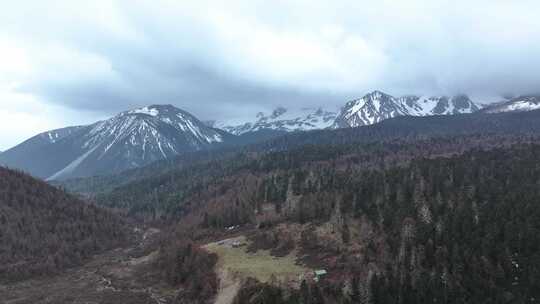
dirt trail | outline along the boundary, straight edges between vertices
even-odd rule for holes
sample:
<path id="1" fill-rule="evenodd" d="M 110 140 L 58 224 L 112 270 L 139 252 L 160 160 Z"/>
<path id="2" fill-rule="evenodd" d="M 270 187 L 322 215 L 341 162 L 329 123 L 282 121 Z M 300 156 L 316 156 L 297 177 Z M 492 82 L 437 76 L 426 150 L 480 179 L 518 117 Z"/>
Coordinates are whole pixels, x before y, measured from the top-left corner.
<path id="1" fill-rule="evenodd" d="M 241 286 L 241 279 L 234 273 L 228 270 L 221 259 L 216 266 L 216 271 L 219 281 L 219 289 L 215 299 L 214 304 L 231 304 L 238 292 Z M 222 246 L 232 246 L 233 242 L 243 241 L 246 239 L 242 236 L 236 237 L 222 240 L 218 242 L 210 243 L 204 246 L 206 248 L 217 245 Z"/>
<path id="2" fill-rule="evenodd" d="M 218 276 L 220 283 L 219 290 L 215 300 L 213 304 L 231 304 L 239 290 L 241 285 L 241 280 L 233 276 L 235 275 L 231 273 L 225 269 L 218 269 Z"/>

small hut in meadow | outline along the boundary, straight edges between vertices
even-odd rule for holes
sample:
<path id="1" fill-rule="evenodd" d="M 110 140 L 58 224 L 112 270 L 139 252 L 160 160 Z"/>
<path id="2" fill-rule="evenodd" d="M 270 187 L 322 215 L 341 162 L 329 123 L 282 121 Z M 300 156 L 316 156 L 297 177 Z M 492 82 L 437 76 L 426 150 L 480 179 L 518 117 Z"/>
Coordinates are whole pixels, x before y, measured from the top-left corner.
<path id="1" fill-rule="evenodd" d="M 323 277 L 327 275 L 327 271 L 323 269 L 319 269 L 321 270 L 315 270 L 314 273 L 314 278 L 315 282 L 319 282 Z"/>

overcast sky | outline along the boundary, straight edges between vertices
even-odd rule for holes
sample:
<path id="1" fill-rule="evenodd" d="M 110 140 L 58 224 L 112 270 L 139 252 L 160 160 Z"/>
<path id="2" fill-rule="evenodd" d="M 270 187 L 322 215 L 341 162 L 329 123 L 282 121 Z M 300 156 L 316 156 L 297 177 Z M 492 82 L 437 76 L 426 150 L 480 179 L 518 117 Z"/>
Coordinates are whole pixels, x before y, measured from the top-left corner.
<path id="1" fill-rule="evenodd" d="M 64 126 L 90 123 L 127 109 L 149 104 L 174 104 L 204 119 L 226 120 L 251 116 L 259 110 L 269 110 L 278 105 L 291 106 L 328 105 L 338 107 L 350 100 L 376 88 L 393 94 L 442 94 L 465 93 L 487 100 L 502 94 L 536 93 L 540 91 L 540 1 L 471 0 L 321 1 L 256 1 L 152 0 L 146 1 L 76 0 L 18 1 L 0 0 L 0 150 L 4 150 L 39 132 Z"/>

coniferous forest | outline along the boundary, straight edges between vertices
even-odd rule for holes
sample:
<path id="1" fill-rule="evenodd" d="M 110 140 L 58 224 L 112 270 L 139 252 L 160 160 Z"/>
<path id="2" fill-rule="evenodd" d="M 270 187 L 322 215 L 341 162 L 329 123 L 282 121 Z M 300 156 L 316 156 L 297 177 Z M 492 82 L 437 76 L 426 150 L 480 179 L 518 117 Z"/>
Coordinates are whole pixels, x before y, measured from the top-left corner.
<path id="1" fill-rule="evenodd" d="M 186 155 L 114 176 L 73 179 L 50 186 L 23 173 L 6 169 L 1 170 L 1 237 L 2 281 L 11 283 L 38 277 L 59 277 L 95 258 L 96 254 L 110 254 L 100 265 L 95 289 L 114 293 L 98 294 L 104 299 L 144 303 L 158 297 L 165 303 L 213 303 L 233 290 L 227 298 L 237 303 L 535 303 L 540 297 L 540 143 L 535 134 L 511 130 L 455 134 L 416 133 L 405 137 L 378 134 L 371 139 L 356 140 L 348 132 L 336 132 L 329 143 L 284 144 L 287 137 L 267 143 Z M 227 265 L 240 258 L 240 265 L 265 255 L 278 264 L 289 259 L 297 266 L 306 269 L 300 277 L 246 275 L 240 271 L 232 276 Z M 322 268 L 327 275 L 315 281 L 308 273 Z M 316 134 L 305 133 L 305 140 L 311 141 Z"/>
<path id="2" fill-rule="evenodd" d="M 35 179 L 21 172 L 0 168 L 0 281 L 15 281 L 38 275 L 46 275 L 56 273 L 66 268 L 81 264 L 85 259 L 96 253 L 119 246 L 128 241 L 127 226 L 125 220 L 93 205 L 87 204 L 64 192 Z"/>
<path id="3" fill-rule="evenodd" d="M 306 281 L 296 288 L 247 280 L 237 295 L 236 303 L 516 303 L 534 302 L 539 296 L 540 266 L 540 187 L 540 148 L 534 136 L 495 135 L 446 136 L 423 139 L 391 140 L 361 144 L 311 145 L 271 153 L 243 151 L 226 158 L 197 162 L 178 170 L 156 170 L 159 174 L 121 185 L 109 192 L 102 192 L 92 199 L 99 204 L 121 209 L 142 221 L 176 223 L 176 232 L 168 236 L 187 244 L 177 251 L 180 256 L 198 254 L 187 260 L 196 263 L 216 263 L 200 252 L 191 253 L 193 244 L 203 244 L 213 237 L 218 239 L 227 227 L 245 226 L 252 241 L 251 250 L 268 250 L 279 257 L 296 251 L 302 264 L 325 268 L 331 275 L 325 280 L 316 284 Z M 171 245 L 160 261 L 164 276 L 176 282 L 193 266 L 184 262 L 172 268 L 163 267 L 171 263 Z M 216 285 L 207 279 L 195 289 L 205 294 L 216 292 Z M 170 269 L 181 269 L 175 274 L 171 274 Z M 208 278 L 209 273 L 194 276 Z"/>

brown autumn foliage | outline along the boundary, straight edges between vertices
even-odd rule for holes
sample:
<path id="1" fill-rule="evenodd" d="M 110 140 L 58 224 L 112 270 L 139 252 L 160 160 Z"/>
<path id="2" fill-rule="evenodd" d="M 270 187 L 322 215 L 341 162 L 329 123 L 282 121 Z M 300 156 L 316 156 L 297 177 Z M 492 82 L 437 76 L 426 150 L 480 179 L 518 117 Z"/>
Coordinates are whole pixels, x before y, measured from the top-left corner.
<path id="1" fill-rule="evenodd" d="M 86 258 L 94 254 L 121 244 L 129 238 L 124 221 L 113 214 L 93 205 L 86 204 L 60 190 L 20 172 L 0 167 L 0 281 L 10 281 L 23 279 L 33 275 L 42 275 L 56 272 L 67 267 L 78 265 Z"/>

